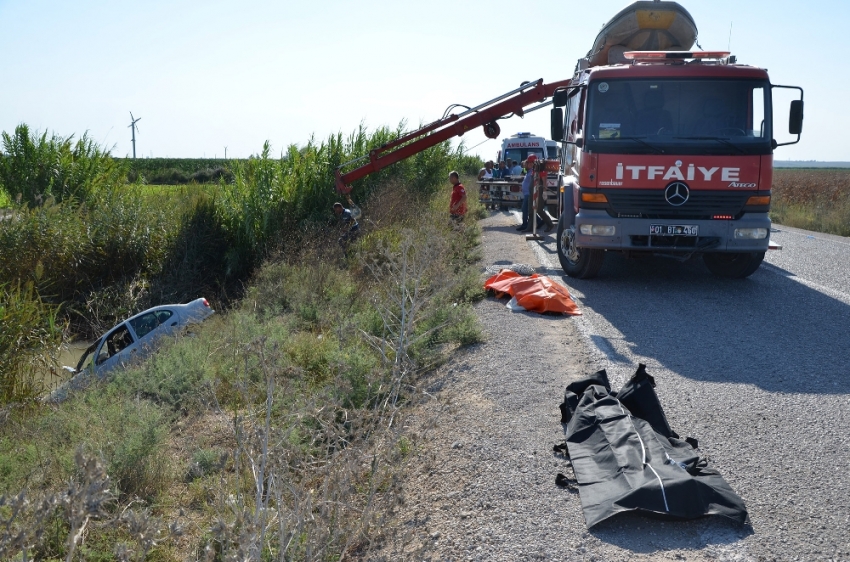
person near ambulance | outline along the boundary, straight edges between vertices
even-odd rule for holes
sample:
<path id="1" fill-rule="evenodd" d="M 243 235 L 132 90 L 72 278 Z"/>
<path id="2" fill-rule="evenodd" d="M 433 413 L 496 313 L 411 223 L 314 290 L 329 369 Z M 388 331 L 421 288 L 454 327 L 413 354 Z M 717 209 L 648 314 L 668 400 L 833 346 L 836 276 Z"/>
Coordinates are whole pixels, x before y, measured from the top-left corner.
<path id="1" fill-rule="evenodd" d="M 521 208 L 522 218 L 522 223 L 516 230 L 523 232 L 531 230 L 530 221 L 529 223 L 531 194 L 534 179 L 532 171 L 525 175 L 520 188 L 523 196 Z M 525 166 L 525 162 L 523 162 L 523 167 Z"/>
<path id="2" fill-rule="evenodd" d="M 494 179 L 494 168 L 493 170 L 494 165 L 493 161 L 487 161 L 484 168 L 479 171 L 478 178 L 479 181 L 486 180 L 490 180 Z"/>
<path id="3" fill-rule="evenodd" d="M 522 211 L 522 224 L 516 229 L 522 232 L 531 230 L 530 220 L 532 213 L 531 214 L 533 192 L 535 183 L 537 183 L 537 206 L 538 212 L 536 216 L 538 227 L 542 224 L 545 232 L 549 232 L 553 229 L 554 225 L 551 219 L 545 209 L 545 199 L 543 191 L 545 184 L 541 182 L 539 176 L 541 173 L 536 170 L 536 165 L 538 158 L 535 154 L 530 154 L 524 164 L 524 166 L 527 171 L 521 187 L 523 196 Z"/>
<path id="4" fill-rule="evenodd" d="M 546 209 L 545 192 L 548 175 L 545 169 L 544 162 L 539 160 L 537 156 L 532 154 L 527 160 L 529 172 L 535 175 L 535 179 L 537 188 L 537 210 L 538 224 L 542 220 L 544 226 L 544 230 L 547 234 L 554 228 L 554 224 Z"/>
<path id="5" fill-rule="evenodd" d="M 462 222 L 467 211 L 467 197 L 465 189 L 460 181 L 458 172 L 452 171 L 449 175 L 449 180 L 452 186 L 452 193 L 450 203 L 450 217 L 453 222 Z"/>

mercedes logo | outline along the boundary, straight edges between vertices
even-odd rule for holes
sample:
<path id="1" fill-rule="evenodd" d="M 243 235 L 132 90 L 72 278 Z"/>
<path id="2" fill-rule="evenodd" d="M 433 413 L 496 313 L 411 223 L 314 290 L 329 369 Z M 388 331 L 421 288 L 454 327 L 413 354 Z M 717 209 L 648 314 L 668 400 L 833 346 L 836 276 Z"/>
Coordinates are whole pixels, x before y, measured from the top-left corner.
<path id="1" fill-rule="evenodd" d="M 682 182 L 672 182 L 665 190 L 665 199 L 671 206 L 678 207 L 684 205 L 688 200 L 690 195 L 690 191 L 687 185 Z"/>

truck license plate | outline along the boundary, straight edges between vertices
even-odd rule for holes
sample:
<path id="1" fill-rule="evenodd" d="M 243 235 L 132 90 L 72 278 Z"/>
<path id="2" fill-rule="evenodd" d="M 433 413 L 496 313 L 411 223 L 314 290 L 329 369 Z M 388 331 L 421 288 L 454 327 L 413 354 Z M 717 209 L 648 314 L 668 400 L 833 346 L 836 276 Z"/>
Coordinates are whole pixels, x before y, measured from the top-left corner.
<path id="1" fill-rule="evenodd" d="M 661 236 L 685 236 L 694 237 L 698 236 L 699 229 L 698 225 L 664 225 L 652 224 L 650 227 L 650 235 Z"/>

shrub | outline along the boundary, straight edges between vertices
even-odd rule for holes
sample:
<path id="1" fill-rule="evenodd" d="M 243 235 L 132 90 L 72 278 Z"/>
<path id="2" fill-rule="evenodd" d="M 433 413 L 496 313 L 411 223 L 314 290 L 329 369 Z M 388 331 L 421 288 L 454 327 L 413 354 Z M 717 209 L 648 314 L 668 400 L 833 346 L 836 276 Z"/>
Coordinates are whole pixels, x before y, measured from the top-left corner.
<path id="1" fill-rule="evenodd" d="M 108 444 L 105 453 L 108 464 L 107 470 L 121 494 L 131 497 L 135 496 L 149 501 L 155 498 L 168 486 L 173 475 L 168 459 L 162 455 L 163 442 L 166 431 L 165 419 L 159 409 L 144 401 L 138 401 L 129 408 L 116 413 L 112 421 L 119 432 L 115 444 Z"/>

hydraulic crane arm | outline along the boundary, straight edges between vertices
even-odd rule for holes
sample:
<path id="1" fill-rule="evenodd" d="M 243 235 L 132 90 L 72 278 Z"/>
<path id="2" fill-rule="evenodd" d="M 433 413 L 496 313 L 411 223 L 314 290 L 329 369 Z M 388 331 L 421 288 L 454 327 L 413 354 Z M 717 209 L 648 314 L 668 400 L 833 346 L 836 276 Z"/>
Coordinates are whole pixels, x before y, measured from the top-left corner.
<path id="1" fill-rule="evenodd" d="M 571 79 L 546 84 L 540 79 L 535 82 L 526 83 L 519 88 L 473 108 L 468 109 L 459 115 L 449 115 L 380 147 L 371 150 L 369 154 L 341 165 L 335 170 L 337 192 L 345 195 L 351 191 L 350 183 L 383 169 L 390 165 L 419 153 L 453 137 L 460 136 L 479 126 L 483 126 L 485 135 L 489 138 L 497 138 L 501 132 L 497 120 L 512 113 L 520 116 L 549 104 L 541 102 L 553 95 L 556 90 L 570 87 Z M 343 174 L 341 169 L 367 159 L 368 162 Z M 523 108 L 535 103 L 542 104 L 527 111 Z"/>

